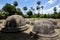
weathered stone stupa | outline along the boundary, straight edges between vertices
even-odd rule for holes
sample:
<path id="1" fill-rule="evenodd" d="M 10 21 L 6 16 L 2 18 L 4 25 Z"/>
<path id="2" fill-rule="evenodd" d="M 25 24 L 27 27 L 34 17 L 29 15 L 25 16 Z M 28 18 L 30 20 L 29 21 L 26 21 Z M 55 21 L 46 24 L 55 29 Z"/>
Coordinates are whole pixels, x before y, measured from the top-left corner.
<path id="1" fill-rule="evenodd" d="M 18 32 L 23 31 L 29 28 L 27 23 L 30 23 L 28 21 L 21 16 L 17 15 L 11 15 L 13 16 L 9 16 L 6 20 L 4 26 L 4 28 L 2 28 L 1 32 Z"/>
<path id="2" fill-rule="evenodd" d="M 6 20 L 4 24 L 4 28 L 2 28 L 0 35 L 0 40 L 34 40 L 32 39 L 31 39 L 30 35 L 28 33 L 24 32 L 29 29 L 29 25 L 27 24 L 29 24 L 29 20 L 28 19 L 24 19 L 22 16 L 16 15 L 11 15 L 13 16 L 9 16 Z"/>
<path id="3" fill-rule="evenodd" d="M 52 19 L 47 19 L 49 20 L 39 20 L 32 22 L 33 28 L 31 33 L 34 34 L 32 36 L 37 40 L 57 40 L 59 37 L 57 33 L 55 32 L 55 28 L 60 28 L 60 26 L 58 26 L 56 21 Z M 37 37 L 38 37 L 38 38 L 37 39 Z"/>

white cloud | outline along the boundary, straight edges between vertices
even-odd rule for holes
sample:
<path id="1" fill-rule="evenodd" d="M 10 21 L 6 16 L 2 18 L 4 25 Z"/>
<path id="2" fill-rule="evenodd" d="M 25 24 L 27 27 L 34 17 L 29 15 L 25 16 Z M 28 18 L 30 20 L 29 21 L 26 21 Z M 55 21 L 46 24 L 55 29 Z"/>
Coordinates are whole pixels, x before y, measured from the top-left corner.
<path id="1" fill-rule="evenodd" d="M 50 0 L 42 6 L 44 6 L 44 7 L 50 4 L 52 4 L 58 0 Z"/>
<path id="2" fill-rule="evenodd" d="M 57 0 L 49 0 L 47 3 L 51 4 L 55 2 Z"/>
<path id="3" fill-rule="evenodd" d="M 57 12 L 60 12 L 59 4 L 60 5 L 59 3 L 58 5 L 54 6 L 47 10 L 45 9 L 42 11 L 45 13 L 53 13 L 53 8 L 56 7 L 57 8 Z M 50 4 L 52 4 L 58 0 L 49 0 L 48 2 L 43 5 L 45 7 Z"/>
<path id="4" fill-rule="evenodd" d="M 43 9 L 43 14 L 48 14 L 48 13 L 52 14 L 54 12 L 53 9 L 55 7 L 57 8 L 57 12 L 60 12 L 60 7 L 59 6 L 60 4 L 57 4 L 59 5 L 54 6 L 49 9 L 45 10 L 47 9 Z M 42 13 L 42 8 L 40 11 L 41 15 Z M 38 12 L 36 11 L 35 11 L 36 13 Z"/>
<path id="5" fill-rule="evenodd" d="M 60 5 L 59 3 L 58 5 L 54 6 L 51 8 L 47 10 L 43 10 L 44 13 L 53 13 L 54 12 L 53 9 L 55 6 L 57 8 L 57 12 L 60 12 L 59 4 Z"/>
<path id="6" fill-rule="evenodd" d="M 0 4 L 0 9 L 2 9 L 3 5 L 4 4 Z"/>

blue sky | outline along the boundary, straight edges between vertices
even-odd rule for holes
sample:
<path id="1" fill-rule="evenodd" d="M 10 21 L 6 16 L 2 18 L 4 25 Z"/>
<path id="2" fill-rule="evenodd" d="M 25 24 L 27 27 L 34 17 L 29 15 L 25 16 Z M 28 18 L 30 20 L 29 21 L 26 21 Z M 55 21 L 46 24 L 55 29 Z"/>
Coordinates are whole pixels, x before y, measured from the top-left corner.
<path id="1" fill-rule="evenodd" d="M 44 6 L 43 13 L 53 13 L 53 8 L 56 7 L 57 7 L 57 12 L 59 12 L 60 10 L 59 6 L 60 4 L 60 0 L 16 0 L 18 2 L 18 6 L 17 7 L 21 8 L 22 12 L 24 10 L 22 10 L 24 6 L 27 6 L 29 10 L 32 6 L 33 7 L 36 8 L 37 4 L 36 3 L 37 1 L 41 1 L 41 5 L 43 5 Z M 3 6 L 7 3 L 13 4 L 13 3 L 15 0 L 0 0 L 0 8 L 1 10 Z M 42 13 L 42 10 L 39 11 Z M 38 12 L 36 11 L 35 11 L 36 13 Z"/>

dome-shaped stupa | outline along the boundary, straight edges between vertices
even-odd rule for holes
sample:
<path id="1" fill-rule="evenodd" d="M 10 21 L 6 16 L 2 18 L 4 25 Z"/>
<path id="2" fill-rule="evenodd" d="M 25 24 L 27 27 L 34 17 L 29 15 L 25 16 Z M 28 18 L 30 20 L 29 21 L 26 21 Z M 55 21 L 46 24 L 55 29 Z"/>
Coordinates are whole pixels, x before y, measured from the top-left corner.
<path id="1" fill-rule="evenodd" d="M 28 21 L 21 16 L 19 15 L 11 15 L 13 16 L 9 16 L 6 20 L 4 24 L 4 28 L 2 28 L 2 32 L 14 32 L 23 31 L 29 28 L 27 22 L 30 22 Z"/>
<path id="2" fill-rule="evenodd" d="M 37 36 L 38 35 L 39 36 L 39 40 L 41 39 L 44 40 L 55 40 L 56 39 L 57 40 L 58 36 L 58 35 L 55 31 L 55 25 L 53 24 L 54 23 L 49 20 L 37 20 L 33 22 L 33 28 L 31 32 L 31 33 L 35 34 L 33 35 L 34 37 Z M 56 24 L 56 26 L 57 26 L 57 25 Z M 34 35 L 35 35 L 36 36 L 34 36 Z"/>

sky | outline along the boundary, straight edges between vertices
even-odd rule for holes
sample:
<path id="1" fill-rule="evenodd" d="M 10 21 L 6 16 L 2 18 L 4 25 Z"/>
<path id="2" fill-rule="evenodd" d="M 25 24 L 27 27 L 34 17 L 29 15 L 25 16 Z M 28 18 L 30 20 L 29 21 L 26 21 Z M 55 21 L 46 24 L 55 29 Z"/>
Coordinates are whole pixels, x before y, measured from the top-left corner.
<path id="1" fill-rule="evenodd" d="M 44 6 L 43 10 L 43 14 L 47 13 L 45 14 L 49 13 L 53 13 L 53 8 L 56 7 L 57 7 L 57 12 L 60 12 L 60 6 L 59 8 L 60 2 L 60 0 L 16 0 L 18 2 L 18 6 L 17 7 L 21 9 L 23 12 L 23 7 L 26 6 L 27 6 L 28 9 L 32 9 L 30 8 L 33 7 L 36 9 L 37 3 L 36 5 L 37 1 L 41 1 L 41 6 Z M 13 3 L 15 0 L 0 0 L 0 8 L 1 10 L 3 6 L 7 3 L 9 3 L 13 5 Z M 40 13 L 42 13 L 42 9 L 40 9 Z M 37 13 L 37 10 L 35 10 L 35 13 Z"/>

